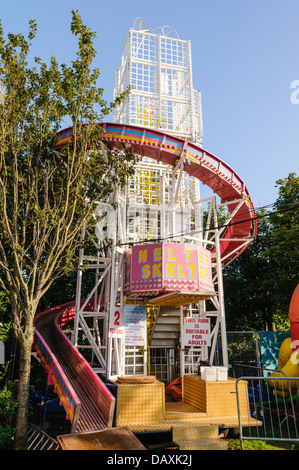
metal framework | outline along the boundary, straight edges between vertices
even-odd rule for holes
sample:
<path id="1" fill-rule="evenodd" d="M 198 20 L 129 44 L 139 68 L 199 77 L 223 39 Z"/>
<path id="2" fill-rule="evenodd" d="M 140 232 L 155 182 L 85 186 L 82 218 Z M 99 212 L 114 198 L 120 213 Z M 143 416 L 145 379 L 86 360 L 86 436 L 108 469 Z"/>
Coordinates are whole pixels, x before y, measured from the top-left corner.
<path id="1" fill-rule="evenodd" d="M 213 258 L 213 280 L 215 287 L 215 294 L 211 299 L 212 309 L 207 310 L 205 301 L 180 308 L 181 324 L 186 314 L 213 317 L 212 346 L 209 352 L 207 347 L 197 348 L 181 349 L 180 361 L 182 373 L 193 373 L 200 360 L 209 360 L 212 364 L 214 359 L 218 334 L 220 330 L 223 341 L 222 348 L 224 354 L 223 363 L 227 366 L 225 322 L 222 277 L 222 263 L 220 251 L 220 232 L 215 226 L 214 220 L 217 220 L 217 204 L 214 196 L 202 202 L 199 197 L 199 182 L 184 172 L 184 166 L 179 164 L 173 169 L 159 163 L 147 159 L 138 164 L 135 173 L 123 194 L 115 193 L 109 203 L 100 204 L 96 215 L 102 217 L 100 221 L 84 230 L 83 237 L 92 240 L 93 256 L 86 249 L 81 251 L 77 290 L 77 310 L 75 326 L 75 345 L 79 348 L 90 349 L 92 354 L 90 359 L 96 371 L 112 377 L 120 375 L 147 375 L 148 346 L 145 341 L 143 346 L 126 345 L 122 336 L 109 335 L 109 319 L 114 318 L 115 311 L 123 313 L 126 303 L 141 304 L 145 301 L 143 296 L 128 300 L 124 293 L 124 281 L 125 255 L 131 244 L 149 244 L 156 240 L 172 242 L 197 244 L 204 247 L 215 247 Z M 95 271 L 95 281 L 92 289 L 84 302 L 82 302 L 82 284 L 83 276 L 88 276 L 91 270 Z M 209 202 L 209 207 L 205 228 L 202 224 L 202 210 L 204 202 Z M 96 302 L 91 312 L 86 311 L 86 306 L 92 298 Z M 117 209 L 111 204 L 118 201 Z M 120 316 L 120 328 L 123 321 Z"/>
<path id="2" fill-rule="evenodd" d="M 119 96 L 130 84 L 131 92 L 127 100 L 115 108 L 113 118 L 114 122 L 139 125 L 146 127 L 153 127 L 197 143 L 201 146 L 202 140 L 202 126 L 201 93 L 193 89 L 191 45 L 190 41 L 181 40 L 173 29 L 163 26 L 150 31 L 141 18 L 137 18 L 133 27 L 128 32 L 119 67 L 116 72 L 114 92 L 114 97 Z"/>

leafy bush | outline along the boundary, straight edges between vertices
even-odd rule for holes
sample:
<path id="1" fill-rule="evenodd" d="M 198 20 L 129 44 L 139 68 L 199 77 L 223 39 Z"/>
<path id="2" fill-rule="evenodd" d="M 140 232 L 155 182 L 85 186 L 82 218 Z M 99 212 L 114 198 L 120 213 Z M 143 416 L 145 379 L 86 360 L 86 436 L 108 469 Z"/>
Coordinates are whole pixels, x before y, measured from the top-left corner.
<path id="1" fill-rule="evenodd" d="M 0 449 L 8 449 L 12 447 L 12 443 L 15 430 L 15 422 L 17 409 L 16 390 L 16 383 L 10 383 L 3 388 L 0 392 Z"/>

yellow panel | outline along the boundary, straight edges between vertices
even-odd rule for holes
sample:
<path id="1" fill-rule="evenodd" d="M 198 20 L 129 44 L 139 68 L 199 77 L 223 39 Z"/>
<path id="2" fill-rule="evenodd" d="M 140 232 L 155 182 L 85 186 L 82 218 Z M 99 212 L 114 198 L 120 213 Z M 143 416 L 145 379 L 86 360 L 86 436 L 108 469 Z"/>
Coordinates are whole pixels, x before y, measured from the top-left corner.
<path id="1" fill-rule="evenodd" d="M 236 391 L 236 380 L 231 378 L 224 381 L 211 381 L 211 382 L 202 380 L 200 376 L 196 375 L 192 376 L 184 376 L 183 385 L 183 393 L 184 401 L 198 408 L 199 410 L 207 413 L 209 417 L 215 417 L 219 416 L 223 417 L 232 416 L 238 417 Z M 248 400 L 247 385 L 246 381 L 239 381 L 238 389 L 239 393 L 240 408 L 241 416 L 248 416 Z"/>
<path id="2" fill-rule="evenodd" d="M 135 432 L 139 432 L 169 430 L 180 427 L 189 427 L 211 425 L 217 425 L 223 427 L 228 427 L 233 428 L 238 427 L 239 424 L 237 416 L 233 417 L 210 417 L 204 414 L 202 416 L 201 413 L 199 418 L 193 418 L 186 420 L 166 420 L 158 422 L 146 423 L 136 423 L 128 424 L 128 428 Z M 241 421 L 243 426 L 254 426 L 261 425 L 262 423 L 253 418 L 249 417 L 241 417 Z"/>
<path id="3" fill-rule="evenodd" d="M 164 419 L 165 411 L 165 386 L 161 381 L 156 383 L 144 384 L 118 384 L 117 407 L 117 425 L 124 425 L 130 423 L 137 423 L 162 421 Z"/>

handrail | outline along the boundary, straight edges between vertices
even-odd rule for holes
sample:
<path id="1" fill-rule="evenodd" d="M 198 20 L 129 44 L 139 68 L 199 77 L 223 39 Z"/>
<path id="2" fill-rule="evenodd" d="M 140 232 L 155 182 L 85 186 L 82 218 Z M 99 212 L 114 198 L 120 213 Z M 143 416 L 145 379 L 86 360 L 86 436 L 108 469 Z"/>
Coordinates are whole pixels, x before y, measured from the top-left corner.
<path id="1" fill-rule="evenodd" d="M 109 390 L 105 386 L 89 364 L 80 353 L 77 348 L 75 348 L 67 336 L 63 332 L 59 327 L 62 314 L 55 318 L 55 324 L 57 331 L 61 338 L 64 342 L 67 347 L 67 351 L 71 353 L 74 360 L 75 358 L 75 367 L 80 369 L 83 365 L 85 374 L 87 373 L 88 379 L 90 379 L 91 384 L 97 384 L 104 399 L 101 402 L 97 401 L 101 396 L 96 394 L 92 397 L 92 401 L 96 404 L 100 404 L 102 407 L 102 417 L 107 427 L 112 427 L 114 407 L 115 399 Z M 90 310 L 92 305 L 88 304 L 87 306 Z M 113 402 L 113 411 L 111 408 Z"/>
<path id="2" fill-rule="evenodd" d="M 61 329 L 62 325 L 73 319 L 75 314 L 75 303 L 71 302 L 48 310 L 39 314 L 35 320 L 35 340 L 34 345 L 39 359 L 48 374 L 48 384 L 53 384 L 63 406 L 67 413 L 67 418 L 72 421 L 72 428 L 71 432 L 105 428 L 112 427 L 115 404 L 115 398 L 97 375 L 89 364 L 74 346 Z M 93 305 L 91 301 L 87 308 L 91 309 Z"/>
<path id="3" fill-rule="evenodd" d="M 76 427 L 81 404 L 76 392 L 67 378 L 63 369 L 50 349 L 40 333 L 37 329 L 35 332 L 35 338 L 34 347 L 37 353 L 37 356 L 40 362 L 48 373 L 47 385 L 53 385 L 56 392 L 60 399 L 60 403 L 64 408 L 66 412 L 66 418 L 72 422 L 72 429 Z"/>
<path id="4" fill-rule="evenodd" d="M 57 441 L 40 429 L 34 425 L 28 422 L 28 441 L 27 450 L 59 450 L 59 445 Z"/>

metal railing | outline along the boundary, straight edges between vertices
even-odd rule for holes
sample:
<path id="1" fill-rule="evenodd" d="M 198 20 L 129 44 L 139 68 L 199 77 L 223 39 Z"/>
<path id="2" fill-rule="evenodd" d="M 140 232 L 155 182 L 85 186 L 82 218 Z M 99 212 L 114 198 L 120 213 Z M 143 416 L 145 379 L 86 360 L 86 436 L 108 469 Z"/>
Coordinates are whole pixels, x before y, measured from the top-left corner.
<path id="1" fill-rule="evenodd" d="M 180 356 L 178 348 L 168 347 L 162 348 L 149 346 L 149 375 L 155 375 L 158 380 L 167 384 L 171 382 L 176 379 L 180 372 Z"/>
<path id="2" fill-rule="evenodd" d="M 249 440 L 291 442 L 299 442 L 299 405 L 298 396 L 299 377 L 287 377 L 282 372 L 280 377 L 267 377 L 264 373 L 264 369 L 260 369 L 259 373 L 237 378 L 236 385 L 236 392 L 238 412 L 239 428 L 239 437 L 242 449 L 244 449 L 244 441 Z M 240 381 L 246 381 L 248 389 L 248 405 L 247 416 L 241 416 L 240 397 L 240 392 L 239 385 Z M 251 418 L 251 425 L 247 426 L 241 423 L 248 423 Z M 252 418 L 256 420 L 252 425 Z"/>
<path id="3" fill-rule="evenodd" d="M 27 450 L 59 450 L 60 448 L 58 442 L 50 436 L 32 424 L 28 424 L 28 439 Z"/>

